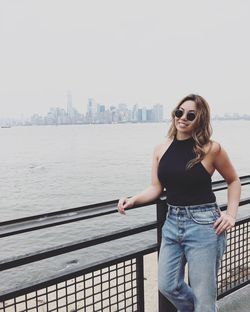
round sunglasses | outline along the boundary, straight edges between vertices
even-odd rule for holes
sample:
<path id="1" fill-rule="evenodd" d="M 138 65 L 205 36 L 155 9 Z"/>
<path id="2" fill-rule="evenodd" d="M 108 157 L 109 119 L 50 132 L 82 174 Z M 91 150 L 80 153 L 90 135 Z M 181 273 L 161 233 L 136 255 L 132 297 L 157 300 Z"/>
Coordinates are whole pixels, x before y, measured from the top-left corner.
<path id="1" fill-rule="evenodd" d="M 186 119 L 189 121 L 193 121 L 196 117 L 196 114 L 193 112 L 188 112 L 186 115 Z M 184 111 L 180 109 L 176 109 L 175 113 L 175 117 L 180 118 L 183 116 L 184 112 Z"/>

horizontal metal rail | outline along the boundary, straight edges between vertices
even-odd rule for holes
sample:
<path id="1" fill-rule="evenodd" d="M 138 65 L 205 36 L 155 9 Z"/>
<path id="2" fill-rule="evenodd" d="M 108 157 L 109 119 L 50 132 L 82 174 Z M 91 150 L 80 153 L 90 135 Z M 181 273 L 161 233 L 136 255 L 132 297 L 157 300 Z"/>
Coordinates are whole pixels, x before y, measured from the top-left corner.
<path id="1" fill-rule="evenodd" d="M 214 190 L 214 192 L 223 190 L 227 189 L 227 184 L 225 180 L 220 180 L 212 182 L 213 192 Z M 247 175 L 239 177 L 240 181 L 242 186 L 250 184 L 250 175 Z"/>
<path id="2" fill-rule="evenodd" d="M 104 215 L 108 215 L 117 212 L 117 208 L 116 208 L 118 200 L 111 201 L 80 207 L 57 211 L 45 214 L 36 215 L 34 216 L 16 219 L 8 221 L 0 222 L 0 238 L 3 237 L 19 234 L 41 229 L 57 226 L 69 223 L 86 220 L 92 218 L 99 217 Z M 212 183 L 213 189 L 214 192 L 222 190 L 227 189 L 227 185 L 224 180 L 220 180 Z M 250 184 L 250 175 L 240 177 L 241 185 L 245 185 Z M 137 205 L 129 209 L 140 208 L 151 205 L 156 204 L 156 201 L 141 205 Z M 163 191 L 163 197 L 165 194 Z"/>
<path id="3" fill-rule="evenodd" d="M 117 231 L 111 232 L 107 235 L 98 235 L 89 239 L 83 239 L 78 241 L 67 243 L 68 244 L 59 245 L 43 250 L 39 250 L 28 254 L 22 255 L 8 259 L 3 259 L 5 260 L 0 261 L 0 271 L 2 271 L 19 266 L 49 258 L 70 252 L 89 247 L 99 244 L 109 242 L 118 239 L 144 232 L 157 228 L 158 224 L 157 221 L 155 221 L 133 228 L 124 228 Z"/>
<path id="4" fill-rule="evenodd" d="M 0 261 L 0 271 L 2 271 L 15 267 L 38 261 L 56 256 L 70 252 L 100 244 L 112 241 L 118 239 L 148 231 L 159 227 L 159 221 L 152 221 L 154 222 L 147 223 L 143 225 L 132 228 L 123 228 L 120 230 L 113 231 L 106 235 L 98 235 L 89 239 L 84 239 L 77 241 L 73 242 L 66 243 L 68 244 L 59 245 L 43 250 L 39 250 L 32 253 L 27 254 Z M 240 201 L 240 206 L 245 205 L 250 203 L 250 198 L 248 198 Z M 228 205 L 224 204 L 219 206 L 221 210 L 225 210 Z M 237 221 L 240 222 L 241 220 Z"/>
<path id="5" fill-rule="evenodd" d="M 118 200 L 87 206 L 76 208 L 71 209 L 75 211 L 67 212 L 64 210 L 59 213 L 53 213 L 45 215 L 41 215 L 33 217 L 29 217 L 20 219 L 17 219 L 0 223 L 0 238 L 3 237 L 19 234 L 41 229 L 57 226 L 74 222 L 81 221 L 110 214 L 117 213 L 117 204 Z M 138 205 L 133 208 L 140 208 L 154 204 L 156 202 L 152 202 L 142 205 Z"/>
<path id="6" fill-rule="evenodd" d="M 132 252 L 126 253 L 120 256 L 119 257 L 115 256 L 110 259 L 106 261 L 98 261 L 92 265 L 85 268 L 78 269 L 74 271 L 68 272 L 63 274 L 61 273 L 52 277 L 49 280 L 45 279 L 44 281 L 40 280 L 39 282 L 35 281 L 35 282 L 30 281 L 30 282 L 25 284 L 25 286 L 19 289 L 14 288 L 0 293 L 0 302 L 14 298 L 30 292 L 51 286 L 69 279 L 71 279 L 83 274 L 87 274 L 115 264 L 124 261 L 140 256 L 142 256 L 156 252 L 158 248 L 157 244 L 153 245 L 136 251 L 137 252 Z"/>

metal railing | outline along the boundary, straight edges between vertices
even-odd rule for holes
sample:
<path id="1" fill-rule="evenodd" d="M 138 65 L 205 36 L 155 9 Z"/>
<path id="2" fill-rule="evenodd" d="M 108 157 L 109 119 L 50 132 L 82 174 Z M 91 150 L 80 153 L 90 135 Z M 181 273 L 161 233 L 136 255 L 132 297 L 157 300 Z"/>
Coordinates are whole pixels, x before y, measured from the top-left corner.
<path id="1" fill-rule="evenodd" d="M 158 240 L 153 244 L 144 246 L 133 252 L 125 251 L 119 256 L 110 257 L 105 261 L 97 259 L 92 265 L 65 273 L 56 273 L 50 278 L 34 282 L 25 283 L 17 289 L 8 289 L 0 294 L 0 312 L 25 311 L 29 312 L 34 311 L 44 312 L 51 311 L 66 311 L 70 312 L 77 311 L 101 311 L 105 312 L 118 311 L 144 311 L 144 256 L 159 250 L 161 235 L 161 227 L 165 221 L 166 209 L 165 193 L 157 202 L 151 202 L 146 205 L 137 206 L 133 209 L 155 204 L 157 208 L 157 220 L 141 225 L 114 231 L 105 235 L 97 235 L 93 237 L 80 239 L 72 243 L 63 244 L 0 261 L 0 271 L 5 271 L 40 261 L 49 258 L 54 259 L 54 257 L 93 246 L 102 244 L 148 231 L 157 228 Z M 228 245 L 218 276 L 218 297 L 220 298 L 249 283 L 250 279 L 250 230 L 250 216 L 237 221 L 235 227 L 228 232 Z M 0 237 L 6 237 L 70 223 L 75 224 L 79 221 L 116 213 L 117 200 L 86 206 L 3 222 L 0 223 Z M 176 310 L 163 296 L 159 295 L 159 312 Z M 224 190 L 228 187 L 224 181 L 217 181 L 213 183 L 213 192 Z M 239 178 L 242 185 L 250 184 L 250 175 Z M 250 198 L 241 200 L 240 206 L 250 204 Z M 226 209 L 226 205 L 220 205 L 221 210 Z"/>

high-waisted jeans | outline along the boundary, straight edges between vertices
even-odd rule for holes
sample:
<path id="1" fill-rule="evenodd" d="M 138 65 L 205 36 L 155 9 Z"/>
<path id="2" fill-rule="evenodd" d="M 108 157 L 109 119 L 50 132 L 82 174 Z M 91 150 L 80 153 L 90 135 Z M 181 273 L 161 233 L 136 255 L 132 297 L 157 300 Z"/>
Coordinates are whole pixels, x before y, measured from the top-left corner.
<path id="1" fill-rule="evenodd" d="M 221 258 L 225 250 L 226 244 L 226 234 L 225 232 L 220 235 L 216 234 L 213 224 L 220 215 L 220 211 L 216 203 L 205 204 L 192 206 L 169 206 L 166 220 L 162 229 L 162 240 L 159 258 L 158 279 L 158 283 L 160 292 L 171 301 L 180 312 L 215 312 L 216 308 L 217 288 L 216 284 L 217 280 L 217 275 Z M 184 281 L 184 269 L 187 262 L 190 286 Z"/>

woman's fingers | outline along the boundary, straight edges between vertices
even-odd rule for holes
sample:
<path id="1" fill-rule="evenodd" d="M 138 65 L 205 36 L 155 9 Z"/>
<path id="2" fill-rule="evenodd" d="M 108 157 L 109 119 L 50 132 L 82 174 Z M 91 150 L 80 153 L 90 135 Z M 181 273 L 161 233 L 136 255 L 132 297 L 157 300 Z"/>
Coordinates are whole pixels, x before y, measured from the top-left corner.
<path id="1" fill-rule="evenodd" d="M 217 219 L 214 224 L 214 228 L 216 229 L 216 234 L 220 235 L 222 233 L 226 230 L 228 230 L 232 228 L 235 224 L 235 219 L 231 216 L 223 212 L 222 211 L 220 218 Z"/>
<path id="2" fill-rule="evenodd" d="M 125 198 L 121 198 L 118 203 L 117 208 L 120 213 L 125 215 L 126 213 L 125 214 L 125 209 L 133 206 L 131 201 L 129 200 L 131 199 Z"/>
<path id="3" fill-rule="evenodd" d="M 118 207 L 117 205 L 118 210 L 120 213 L 125 215 L 126 202 L 126 198 L 121 198 L 118 203 Z"/>

